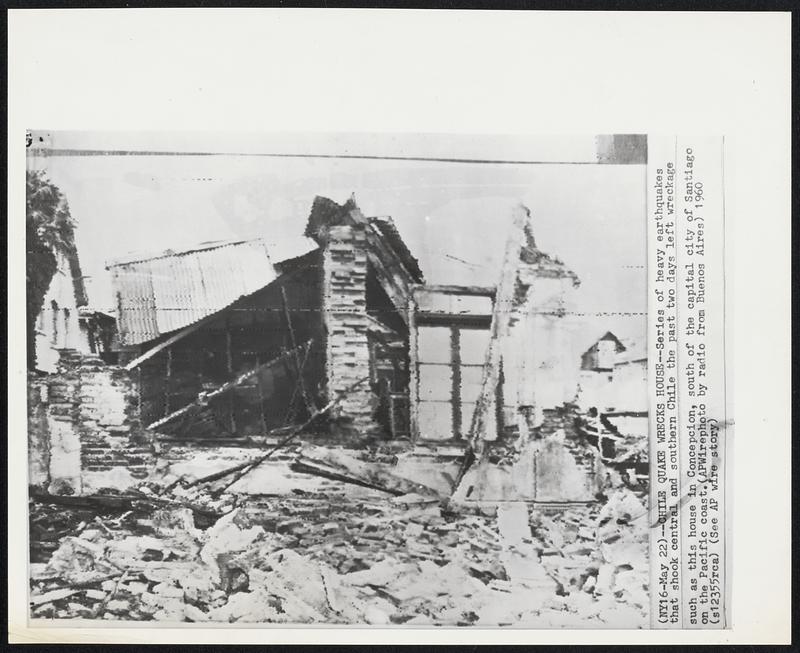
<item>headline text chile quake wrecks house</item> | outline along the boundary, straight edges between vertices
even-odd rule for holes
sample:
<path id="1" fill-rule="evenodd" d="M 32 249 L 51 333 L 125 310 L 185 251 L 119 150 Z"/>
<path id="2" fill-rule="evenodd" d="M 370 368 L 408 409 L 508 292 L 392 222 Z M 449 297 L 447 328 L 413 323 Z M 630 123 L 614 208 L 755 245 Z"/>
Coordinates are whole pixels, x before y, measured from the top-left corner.
<path id="1" fill-rule="evenodd" d="M 31 483 L 55 493 L 89 494 L 110 484 L 121 488 L 156 473 L 176 452 L 242 446 L 269 454 L 304 443 L 292 466 L 295 470 L 375 487 L 399 494 L 410 489 L 455 496 L 464 501 L 524 500 L 543 503 L 592 501 L 602 481 L 594 452 L 580 444 L 574 428 L 577 366 L 568 345 L 570 296 L 579 283 L 575 274 L 535 245 L 531 215 L 525 207 L 517 207 L 498 279 L 486 279 L 486 286 L 426 285 L 421 269 L 390 218 L 364 216 L 352 198 L 343 205 L 317 196 L 304 230 L 286 237 L 204 244 L 192 250 L 108 262 L 117 302 L 118 366 L 108 366 L 100 358 L 64 351 L 58 373 L 40 380 L 31 393 Z M 391 453 L 378 472 L 363 467 L 366 451 Z"/>

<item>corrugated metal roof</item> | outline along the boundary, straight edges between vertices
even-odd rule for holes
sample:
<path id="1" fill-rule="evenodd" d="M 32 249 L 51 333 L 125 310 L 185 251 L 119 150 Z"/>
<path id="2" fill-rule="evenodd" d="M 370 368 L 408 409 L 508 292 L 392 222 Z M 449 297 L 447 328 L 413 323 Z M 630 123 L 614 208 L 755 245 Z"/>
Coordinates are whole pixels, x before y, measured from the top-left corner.
<path id="1" fill-rule="evenodd" d="M 119 335 L 121 345 L 134 345 L 149 341 L 163 334 L 185 327 L 229 305 L 241 297 L 253 293 L 278 277 L 273 264 L 311 251 L 318 246 L 313 240 L 303 238 L 301 242 L 270 244 L 264 239 L 211 243 L 181 252 L 166 252 L 148 258 L 134 257 L 109 264 L 117 305 Z"/>

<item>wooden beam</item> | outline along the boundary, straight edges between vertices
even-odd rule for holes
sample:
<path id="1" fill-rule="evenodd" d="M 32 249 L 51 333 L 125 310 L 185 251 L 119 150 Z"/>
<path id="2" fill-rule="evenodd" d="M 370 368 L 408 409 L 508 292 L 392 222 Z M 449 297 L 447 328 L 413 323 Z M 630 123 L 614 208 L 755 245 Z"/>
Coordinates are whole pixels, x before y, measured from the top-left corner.
<path id="1" fill-rule="evenodd" d="M 256 375 L 256 383 L 258 391 L 259 401 L 259 415 L 263 433 L 266 435 L 267 431 L 266 418 L 264 412 L 264 396 L 261 378 L 261 375 Z M 257 355 L 256 360 L 256 364 L 260 369 L 260 356 Z"/>
<path id="2" fill-rule="evenodd" d="M 296 352 L 293 357 L 296 375 L 296 384 L 299 388 L 307 411 L 311 415 L 315 408 L 309 398 L 305 385 L 303 377 L 303 372 L 297 347 L 295 332 L 290 314 L 288 301 L 285 288 L 282 284 L 280 288 L 282 299 L 284 314 L 289 332 L 291 348 Z"/>
<path id="3" fill-rule="evenodd" d="M 153 356 L 172 345 L 211 322 L 215 321 L 220 317 L 219 313 L 214 313 L 182 329 L 172 336 L 159 344 L 154 346 L 139 356 L 128 363 L 124 368 L 129 371 L 134 369 Z"/>
<path id="4" fill-rule="evenodd" d="M 421 292 L 428 292 L 444 294 L 461 295 L 470 295 L 494 297 L 497 289 L 493 286 L 470 286 L 431 284 L 424 285 L 416 285 L 413 289 L 414 293 Z"/>
<path id="5" fill-rule="evenodd" d="M 168 347 L 166 350 L 167 353 L 166 362 L 165 387 L 164 392 L 165 397 L 164 406 L 164 413 L 169 415 L 170 409 L 170 385 L 172 369 L 172 348 Z"/>
<path id="6" fill-rule="evenodd" d="M 411 284 L 415 283 L 416 279 L 406 267 L 402 260 L 390 244 L 379 230 L 374 224 L 369 224 L 367 228 L 367 237 L 368 241 L 380 255 L 386 259 L 384 263 L 388 268 L 392 268 L 402 280 L 405 288 L 410 289 Z"/>
<path id="7" fill-rule="evenodd" d="M 233 373 L 232 346 L 232 339 L 229 324 L 229 320 L 226 319 L 225 324 L 226 353 L 226 367 L 228 374 Z"/>
<path id="8" fill-rule="evenodd" d="M 242 374 L 209 393 L 200 393 L 196 399 L 185 406 L 146 427 L 149 430 L 153 430 L 190 411 L 192 408 L 204 405 L 210 400 L 240 385 L 254 375 L 265 369 L 282 361 L 284 357 L 293 353 L 292 351 L 287 351 L 277 357 Z M 311 345 L 311 339 L 301 346 L 308 349 Z"/>
<path id="9" fill-rule="evenodd" d="M 368 257 L 378 273 L 378 280 L 405 322 L 407 320 L 406 311 L 412 287 L 415 280 L 396 253 L 377 230 L 374 225 L 369 225 L 366 231 L 368 247 Z"/>
<path id="10" fill-rule="evenodd" d="M 293 407 L 298 391 L 298 385 L 296 382 L 291 397 L 284 420 L 284 424 L 288 426 L 293 416 Z M 300 379 L 310 353 L 311 349 L 309 346 L 306 350 L 300 366 Z M 313 413 L 316 409 L 313 403 L 310 403 L 309 413 Z"/>
<path id="11" fill-rule="evenodd" d="M 413 293 L 409 301 L 409 305 L 407 315 L 409 331 L 408 350 L 409 407 L 409 429 L 411 441 L 415 443 L 419 440 L 419 400 L 418 355 L 418 327 L 416 321 L 416 304 Z"/>
<path id="12" fill-rule="evenodd" d="M 226 361 L 226 369 L 229 375 L 233 373 L 233 366 L 232 349 L 229 317 L 226 317 L 225 322 Z M 236 426 L 235 411 L 236 407 L 235 398 L 235 393 L 230 393 L 228 397 L 229 421 L 229 426 L 231 435 L 236 435 Z"/>
<path id="13" fill-rule="evenodd" d="M 463 406 L 461 394 L 461 385 L 462 381 L 461 368 L 460 343 L 460 330 L 455 326 L 451 325 L 450 330 L 451 365 L 452 373 L 451 402 L 453 439 L 459 439 L 463 438 L 462 427 L 462 413 Z"/>
<path id="14" fill-rule="evenodd" d="M 381 258 L 373 252 L 369 250 L 367 256 L 375 271 L 379 283 L 388 296 L 391 302 L 404 321 L 407 319 L 406 310 L 410 295 L 410 290 L 406 289 L 400 285 L 387 268 Z"/>

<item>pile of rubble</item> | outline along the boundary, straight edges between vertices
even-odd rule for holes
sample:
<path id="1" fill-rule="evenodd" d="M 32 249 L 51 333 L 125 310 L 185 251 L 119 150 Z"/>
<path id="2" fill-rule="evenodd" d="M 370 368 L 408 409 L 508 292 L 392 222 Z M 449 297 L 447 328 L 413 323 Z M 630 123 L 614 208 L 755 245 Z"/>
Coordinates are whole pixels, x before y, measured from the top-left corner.
<path id="1" fill-rule="evenodd" d="M 218 498 L 197 486 L 170 488 L 156 510 L 103 513 L 58 509 L 61 517 L 49 547 L 37 549 L 40 561 L 31 563 L 31 615 L 35 618 L 221 622 L 516 626 L 544 627 L 591 626 L 646 627 L 648 620 L 647 516 L 641 502 L 629 489 L 616 490 L 602 506 L 582 506 L 548 515 L 519 503 L 511 508 L 451 506 L 430 495 L 412 493 L 396 496 L 331 482 L 329 494 L 298 492 L 283 496 L 242 497 L 224 493 Z M 32 525 L 47 523 L 52 506 L 31 505 Z M 158 491 L 144 484 L 135 493 L 145 502 Z M 201 516 L 215 512 L 222 515 L 210 527 Z"/>

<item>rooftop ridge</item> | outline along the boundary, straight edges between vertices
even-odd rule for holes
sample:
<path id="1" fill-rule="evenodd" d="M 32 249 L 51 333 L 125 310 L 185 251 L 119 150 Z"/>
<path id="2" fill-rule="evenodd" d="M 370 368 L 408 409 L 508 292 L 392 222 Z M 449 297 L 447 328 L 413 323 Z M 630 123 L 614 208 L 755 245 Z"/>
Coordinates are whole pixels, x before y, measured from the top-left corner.
<path id="1" fill-rule="evenodd" d="M 160 259 L 187 255 L 192 253 L 248 243 L 265 242 L 265 237 L 257 237 L 255 238 L 237 239 L 213 241 L 207 241 L 183 248 L 175 250 L 170 248 L 154 254 L 136 253 L 132 253 L 127 256 L 106 261 L 106 269 L 123 265 L 127 265 Z"/>

